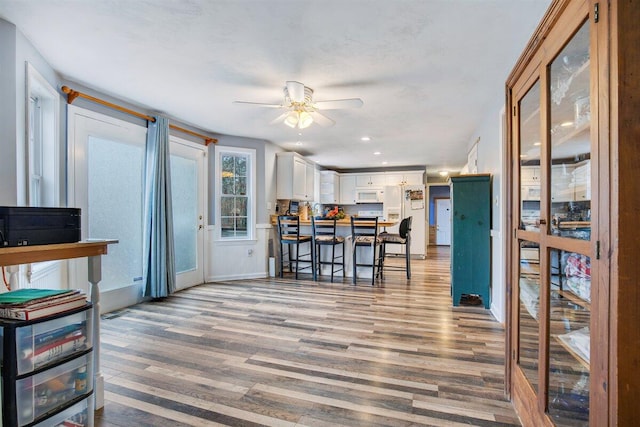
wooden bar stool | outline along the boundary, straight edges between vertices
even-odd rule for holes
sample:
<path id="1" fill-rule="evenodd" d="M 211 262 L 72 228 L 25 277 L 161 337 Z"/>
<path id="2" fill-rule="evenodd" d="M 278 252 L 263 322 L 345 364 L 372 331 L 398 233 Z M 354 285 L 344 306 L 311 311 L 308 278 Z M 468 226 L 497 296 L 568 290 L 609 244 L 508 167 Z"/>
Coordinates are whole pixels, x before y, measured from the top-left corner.
<path id="1" fill-rule="evenodd" d="M 407 279 L 411 278 L 410 252 L 411 240 L 411 230 L 412 216 L 402 219 L 399 228 L 399 233 L 385 233 L 387 232 L 380 233 L 380 237 L 382 240 L 382 247 L 383 257 L 386 257 L 386 246 L 389 244 L 405 245 L 405 267 L 393 266 L 385 266 L 384 269 L 395 270 L 405 270 Z"/>
<path id="2" fill-rule="evenodd" d="M 336 219 L 317 220 L 312 216 L 312 227 L 313 241 L 316 257 L 316 267 L 314 270 L 314 280 L 318 280 L 316 274 L 321 275 L 322 265 L 331 265 L 331 282 L 334 282 L 334 273 L 341 271 L 343 278 L 345 277 L 344 264 L 344 237 L 336 236 Z M 331 246 L 331 261 L 322 261 L 321 246 Z M 340 255 L 336 257 L 336 246 L 342 246 L 342 251 Z M 341 266 L 338 270 L 335 270 L 335 265 Z M 335 261 L 340 259 L 340 263 Z"/>
<path id="3" fill-rule="evenodd" d="M 295 278 L 298 279 L 298 271 L 311 268 L 315 276 L 314 246 L 312 242 L 312 235 L 300 235 L 300 224 L 298 216 L 288 215 L 282 215 L 277 218 L 280 247 L 280 277 L 283 277 L 284 267 L 284 247 L 287 246 L 289 272 L 292 272 L 293 265 L 295 264 Z M 299 245 L 309 243 L 310 252 L 301 254 Z M 302 268 L 298 267 L 300 262 L 310 264 Z M 292 252 L 292 246 L 295 246 L 295 257 Z"/>
<path id="4" fill-rule="evenodd" d="M 371 285 L 373 286 L 379 274 L 382 279 L 383 266 L 382 241 L 378 235 L 378 217 L 351 217 L 353 263 L 353 283 L 356 284 L 357 274 L 357 267 L 362 266 L 371 267 Z M 357 262 L 357 247 L 367 247 L 371 248 L 371 263 Z"/>

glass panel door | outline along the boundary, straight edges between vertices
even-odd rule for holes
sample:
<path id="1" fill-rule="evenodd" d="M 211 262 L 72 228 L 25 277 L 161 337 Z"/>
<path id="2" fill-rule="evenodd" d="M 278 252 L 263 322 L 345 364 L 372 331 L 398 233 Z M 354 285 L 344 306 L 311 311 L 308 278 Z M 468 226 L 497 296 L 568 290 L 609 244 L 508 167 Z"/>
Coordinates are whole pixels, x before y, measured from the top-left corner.
<path id="1" fill-rule="evenodd" d="M 68 181 L 67 204 L 81 209 L 82 239 L 117 239 L 118 243 L 109 246 L 108 256 L 102 258 L 101 307 L 106 311 L 138 303 L 140 298 L 143 270 L 142 261 L 144 149 L 146 141 L 146 127 L 134 124 L 74 106 L 67 106 L 67 127 L 69 160 L 67 165 Z M 70 264 L 70 287 L 88 290 L 87 281 L 87 260 L 72 260 Z"/>
<path id="2" fill-rule="evenodd" d="M 102 290 L 106 290 L 131 285 L 142 280 L 143 180 L 144 146 L 120 141 L 89 136 L 87 146 L 88 207 L 83 212 L 87 217 L 87 239 L 117 239 L 119 243 L 109 248 L 109 255 L 102 260 L 102 279 L 100 286 Z"/>
<path id="3" fill-rule="evenodd" d="M 540 254 L 539 245 L 533 242 L 521 241 L 520 246 L 520 274 L 518 286 L 519 290 L 519 332 L 518 353 L 519 357 L 518 362 L 525 376 L 535 391 L 539 393 L 539 362 L 540 328 Z"/>
<path id="4" fill-rule="evenodd" d="M 589 24 L 585 22 L 571 40 L 558 55 L 549 67 L 549 95 L 551 155 L 552 164 L 551 185 L 551 232 L 559 236 L 586 240 L 590 240 L 591 195 L 590 92 Z"/>
<path id="5" fill-rule="evenodd" d="M 550 212 L 551 218 L 549 234 L 562 237 L 562 247 L 549 247 L 549 291 L 548 414 L 558 427 L 588 424 L 590 407 L 589 396 L 590 391 L 591 261 L 589 253 L 591 247 L 575 240 L 591 240 L 591 158 L 590 51 L 589 22 L 584 22 L 570 40 L 548 66 L 549 86 L 549 132 L 551 161 L 550 192 Z"/>
<path id="6" fill-rule="evenodd" d="M 171 138 L 171 155 L 170 159 L 171 169 L 172 205 L 173 210 L 175 254 L 176 260 L 177 289 L 181 289 L 204 282 L 203 232 L 204 202 L 204 158 L 205 148 L 199 145 L 192 145 L 187 142 L 176 138 Z"/>
<path id="7" fill-rule="evenodd" d="M 540 161 L 541 157 L 540 114 L 540 84 L 537 80 L 520 102 L 520 120 L 519 124 L 520 134 L 520 208 L 520 229 L 532 231 L 539 231 L 540 225 L 540 202 L 542 183 Z"/>

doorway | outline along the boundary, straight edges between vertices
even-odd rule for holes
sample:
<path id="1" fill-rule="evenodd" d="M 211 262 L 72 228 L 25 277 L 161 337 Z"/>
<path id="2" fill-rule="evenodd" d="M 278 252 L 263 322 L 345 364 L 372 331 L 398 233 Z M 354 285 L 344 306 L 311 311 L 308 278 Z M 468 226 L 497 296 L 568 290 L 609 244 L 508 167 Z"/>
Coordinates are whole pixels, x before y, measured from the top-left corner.
<path id="1" fill-rule="evenodd" d="M 436 205 L 436 245 L 450 246 L 451 242 L 451 202 L 450 198 L 439 198 L 435 199 Z"/>
<path id="2" fill-rule="evenodd" d="M 199 144 L 192 143 L 182 139 L 171 137 L 170 155 L 173 219 L 176 268 L 176 290 L 184 289 L 204 282 L 204 220 L 207 216 L 204 210 L 205 178 L 204 167 L 206 155 L 206 148 Z"/>

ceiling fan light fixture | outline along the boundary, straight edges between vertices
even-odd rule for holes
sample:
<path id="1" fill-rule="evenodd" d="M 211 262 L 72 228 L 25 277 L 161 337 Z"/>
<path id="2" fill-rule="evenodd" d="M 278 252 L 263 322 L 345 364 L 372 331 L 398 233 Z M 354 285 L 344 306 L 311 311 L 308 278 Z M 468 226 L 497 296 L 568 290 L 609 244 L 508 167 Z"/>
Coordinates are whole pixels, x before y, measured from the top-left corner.
<path id="1" fill-rule="evenodd" d="M 299 118 L 298 125 L 299 129 L 303 129 L 309 127 L 313 122 L 313 117 L 308 112 L 304 111 L 299 113 Z"/>
<path id="2" fill-rule="evenodd" d="M 284 121 L 284 123 L 288 126 L 292 128 L 295 128 L 299 121 L 299 116 L 298 112 L 294 111 L 291 111 L 287 116 Z"/>

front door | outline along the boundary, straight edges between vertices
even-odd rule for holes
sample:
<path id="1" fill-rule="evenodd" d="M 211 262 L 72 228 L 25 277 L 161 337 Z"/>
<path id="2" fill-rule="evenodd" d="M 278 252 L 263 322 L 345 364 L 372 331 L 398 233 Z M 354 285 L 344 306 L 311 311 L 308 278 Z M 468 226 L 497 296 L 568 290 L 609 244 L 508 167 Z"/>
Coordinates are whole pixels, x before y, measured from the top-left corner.
<path id="1" fill-rule="evenodd" d="M 205 216 L 204 207 L 204 194 L 205 188 L 204 167 L 206 148 L 198 144 L 194 144 L 184 140 L 172 137 L 171 141 L 170 152 L 172 199 L 176 269 L 176 288 L 181 289 L 203 283 L 204 279 L 204 220 Z"/>
<path id="2" fill-rule="evenodd" d="M 451 245 L 451 204 L 450 199 L 436 199 L 436 245 Z"/>
<path id="3" fill-rule="evenodd" d="M 137 303 L 141 294 L 143 267 L 143 172 L 147 128 L 70 105 L 68 109 L 68 140 L 69 147 L 68 176 L 68 206 L 81 208 L 81 221 L 82 239 L 117 239 L 119 243 L 109 246 L 108 255 L 102 259 L 101 303 L 104 312 Z M 73 260 L 71 271 L 71 287 L 86 289 L 87 260 Z"/>

